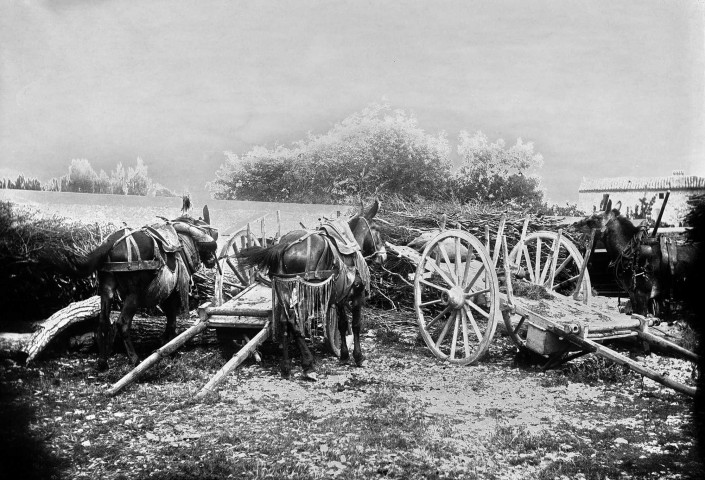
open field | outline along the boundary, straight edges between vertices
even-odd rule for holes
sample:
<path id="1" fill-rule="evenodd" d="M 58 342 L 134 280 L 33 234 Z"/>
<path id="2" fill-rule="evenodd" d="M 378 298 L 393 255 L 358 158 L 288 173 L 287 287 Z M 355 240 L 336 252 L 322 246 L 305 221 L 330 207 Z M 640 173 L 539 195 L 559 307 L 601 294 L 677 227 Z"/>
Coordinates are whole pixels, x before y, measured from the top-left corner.
<path id="1" fill-rule="evenodd" d="M 694 433 L 690 420 L 691 399 L 590 355 L 549 373 L 517 362 L 514 346 L 498 333 L 487 357 L 474 367 L 458 367 L 439 362 L 419 340 L 413 311 L 366 310 L 363 349 L 369 360 L 362 370 L 343 363 L 317 348 L 315 352 L 320 381 L 312 383 L 299 379 L 300 367 L 295 361 L 295 378 L 286 381 L 279 377 L 277 348 L 269 343 L 262 347 L 263 363 L 259 365 L 250 360 L 221 386 L 217 395 L 197 403 L 192 397 L 227 359 L 218 348 L 179 351 L 115 398 L 106 397 L 105 389 L 129 371 L 124 354 L 111 358 L 112 370 L 101 374 L 94 372 L 95 352 L 51 355 L 28 367 L 14 360 L 0 360 L 0 471 L 14 478 L 194 479 L 199 478 L 338 478 L 345 479 L 390 478 L 546 479 L 705 478 L 705 472 L 693 449 Z M 83 221 L 120 220 L 139 227 L 159 215 L 171 217 L 179 215 L 180 199 L 145 199 L 138 197 L 117 197 L 124 203 L 100 201 L 92 195 L 70 194 L 40 198 L 44 192 L 21 192 L 16 202 Z M 214 223 L 222 229 L 239 225 L 279 206 L 238 202 L 210 205 Z M 618 350 L 692 385 L 692 364 L 679 360 L 629 349 L 635 345 L 621 345 Z M 282 217 L 314 223 L 318 215 L 334 212 L 337 206 L 282 207 Z"/>

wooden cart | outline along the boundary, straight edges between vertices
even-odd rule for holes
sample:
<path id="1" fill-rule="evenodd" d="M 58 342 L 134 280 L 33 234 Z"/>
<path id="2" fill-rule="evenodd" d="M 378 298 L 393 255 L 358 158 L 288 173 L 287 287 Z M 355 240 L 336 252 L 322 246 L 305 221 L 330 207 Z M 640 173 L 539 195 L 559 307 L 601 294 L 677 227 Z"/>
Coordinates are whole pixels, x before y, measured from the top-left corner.
<path id="1" fill-rule="evenodd" d="M 237 255 L 242 249 L 256 245 L 277 243 L 281 236 L 279 213 L 277 211 L 277 232 L 272 238 L 265 235 L 264 216 L 227 235 L 227 241 L 223 244 L 218 257 L 218 266 L 214 282 L 214 294 L 212 300 L 201 305 L 198 309 L 199 319 L 194 325 L 157 350 L 107 390 L 109 395 L 115 395 L 162 359 L 171 355 L 190 339 L 208 328 L 218 329 L 228 338 L 236 337 L 245 344 L 209 381 L 195 396 L 200 398 L 215 390 L 228 374 L 234 370 L 252 354 L 259 361 L 257 349 L 263 342 L 272 337 L 272 292 L 270 282 L 254 270 L 243 268 L 237 261 Z M 335 356 L 340 356 L 340 335 L 337 328 L 337 316 L 329 315 L 324 319 L 320 319 L 324 343 Z M 260 227 L 256 235 L 253 223 Z"/>
<path id="2" fill-rule="evenodd" d="M 643 375 L 683 393 L 694 396 L 695 388 L 677 382 L 603 345 L 604 341 L 634 336 L 646 343 L 669 349 L 695 361 L 695 354 L 649 332 L 649 323 L 646 318 L 610 312 L 592 306 L 590 278 L 585 266 L 587 262 L 578 249 L 562 232 L 541 231 L 527 235 L 526 221 L 519 241 L 509 253 L 502 219 L 492 247 L 488 228 L 483 242 L 470 233 L 460 230 L 450 230 L 440 233 L 428 243 L 421 254 L 411 248 L 387 244 L 388 249 L 417 266 L 413 280 L 415 309 L 420 332 L 428 347 L 439 359 L 461 365 L 473 364 L 485 355 L 494 336 L 498 321 L 502 317 L 507 333 L 518 347 L 545 356 L 547 368 L 591 352 L 623 365 Z"/>

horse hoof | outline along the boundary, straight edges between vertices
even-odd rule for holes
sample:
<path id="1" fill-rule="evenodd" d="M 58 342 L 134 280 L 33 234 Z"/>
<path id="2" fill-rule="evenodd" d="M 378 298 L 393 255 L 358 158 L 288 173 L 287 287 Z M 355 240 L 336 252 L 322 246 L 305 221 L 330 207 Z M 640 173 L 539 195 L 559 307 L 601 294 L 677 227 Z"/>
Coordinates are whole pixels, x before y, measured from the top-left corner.
<path id="1" fill-rule="evenodd" d="M 302 378 L 309 381 L 313 381 L 314 382 L 318 380 L 316 372 L 312 372 L 305 372 L 302 374 Z"/>
<path id="2" fill-rule="evenodd" d="M 366 360 L 367 359 L 363 356 L 359 357 L 361 358 L 356 358 L 355 361 L 357 367 L 363 367 Z"/>

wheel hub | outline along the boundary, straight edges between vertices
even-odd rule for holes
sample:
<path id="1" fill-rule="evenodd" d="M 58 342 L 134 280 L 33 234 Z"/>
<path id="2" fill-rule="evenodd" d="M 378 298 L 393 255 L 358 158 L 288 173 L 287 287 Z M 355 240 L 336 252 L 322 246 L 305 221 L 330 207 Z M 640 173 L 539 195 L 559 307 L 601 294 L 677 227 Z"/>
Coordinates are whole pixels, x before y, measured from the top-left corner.
<path id="1" fill-rule="evenodd" d="M 443 302 L 447 305 L 451 305 L 453 308 L 457 309 L 464 305 L 465 301 L 465 292 L 461 287 L 455 286 L 442 294 L 442 298 Z"/>

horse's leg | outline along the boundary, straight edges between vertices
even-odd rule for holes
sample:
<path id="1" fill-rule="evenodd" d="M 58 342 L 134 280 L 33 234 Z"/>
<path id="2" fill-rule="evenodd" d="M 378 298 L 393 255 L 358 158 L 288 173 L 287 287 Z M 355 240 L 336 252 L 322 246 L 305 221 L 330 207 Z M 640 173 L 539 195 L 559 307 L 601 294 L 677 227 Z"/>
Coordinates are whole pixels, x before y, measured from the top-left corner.
<path id="1" fill-rule="evenodd" d="M 364 305 L 365 300 L 364 295 L 364 287 L 360 286 L 360 288 L 354 288 L 352 298 L 351 296 L 352 324 L 352 328 L 354 339 L 353 357 L 358 367 L 362 367 L 365 361 L 365 357 L 362 352 L 360 342 L 360 333 L 362 322 L 362 308 Z"/>
<path id="2" fill-rule="evenodd" d="M 130 336 L 130 328 L 133 317 L 137 310 L 138 307 L 137 294 L 128 294 L 124 300 L 124 304 L 118 320 L 118 327 L 124 342 L 129 361 L 132 365 L 136 365 L 139 361 L 139 358 L 136 352 Z"/>
<path id="3" fill-rule="evenodd" d="M 175 289 L 165 301 L 161 305 L 162 309 L 166 316 L 166 323 L 165 330 L 162 337 L 162 345 L 166 344 L 176 336 L 176 320 L 181 304 L 181 299 L 177 288 Z"/>
<path id="4" fill-rule="evenodd" d="M 306 343 L 305 338 L 303 333 L 294 320 L 289 323 L 291 329 L 291 333 L 298 347 L 302 357 L 302 361 L 303 377 L 306 379 L 316 381 L 317 379 L 314 366 L 314 359 L 312 354 Z"/>
<path id="5" fill-rule="evenodd" d="M 99 316 L 99 322 L 96 334 L 99 352 L 99 358 L 95 368 L 99 371 L 103 371 L 109 369 L 108 359 L 114 339 L 114 329 L 110 322 L 110 314 L 114 297 L 115 289 L 115 283 L 112 276 L 104 276 L 99 274 L 99 278 L 101 302 L 101 308 Z"/>
<path id="6" fill-rule="evenodd" d="M 278 322 L 279 336 L 279 340 L 281 351 L 280 371 L 283 378 L 289 378 L 291 373 L 291 364 L 288 353 L 289 341 L 289 333 L 288 312 L 284 310 L 288 307 L 280 305 L 276 305 L 273 314 L 275 321 Z"/>
<path id="7" fill-rule="evenodd" d="M 345 302 L 342 302 L 338 304 L 337 303 L 336 308 L 338 320 L 338 328 L 341 340 L 340 349 L 340 362 L 347 362 L 349 359 L 349 352 L 347 344 L 347 340 L 348 322 L 347 313 L 345 309 Z"/>

